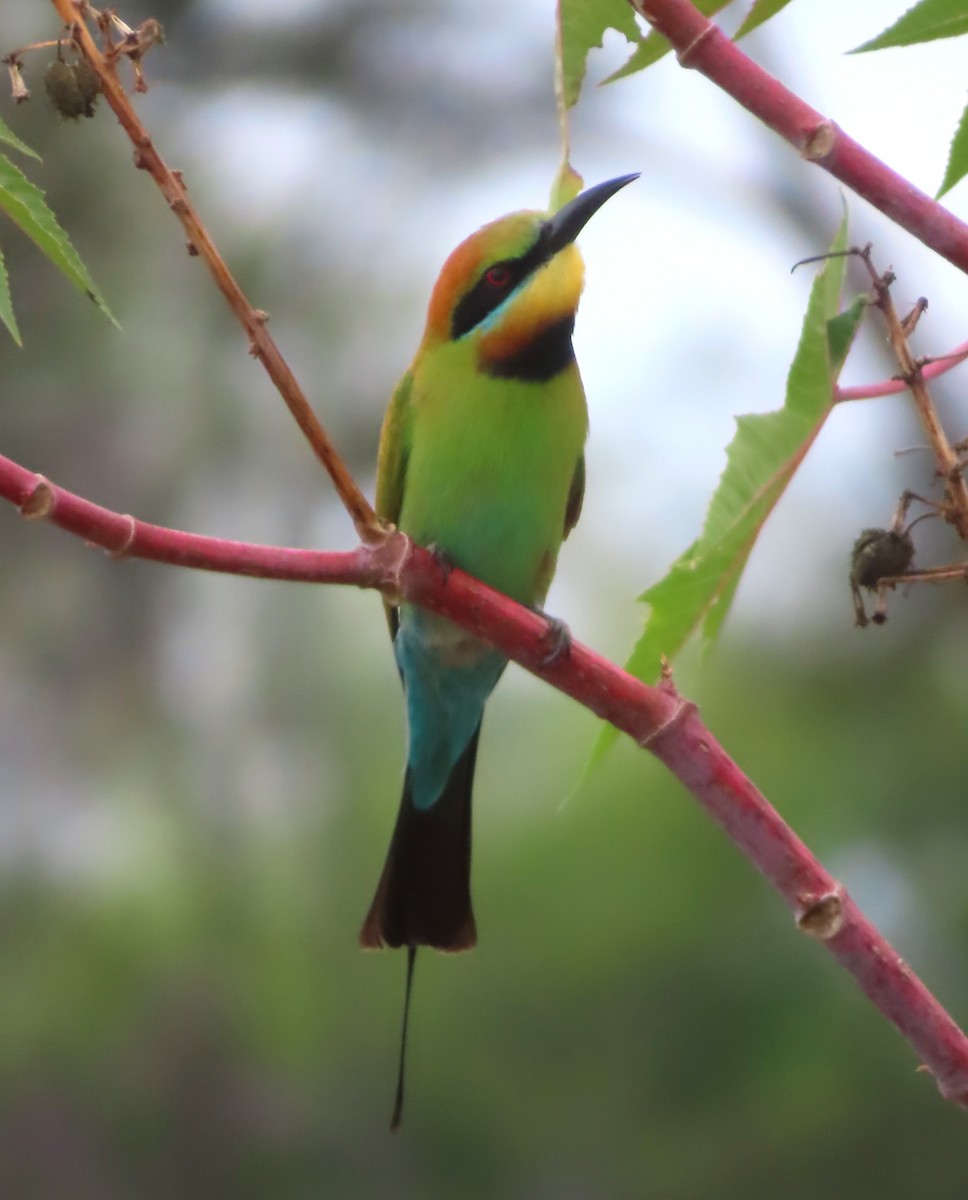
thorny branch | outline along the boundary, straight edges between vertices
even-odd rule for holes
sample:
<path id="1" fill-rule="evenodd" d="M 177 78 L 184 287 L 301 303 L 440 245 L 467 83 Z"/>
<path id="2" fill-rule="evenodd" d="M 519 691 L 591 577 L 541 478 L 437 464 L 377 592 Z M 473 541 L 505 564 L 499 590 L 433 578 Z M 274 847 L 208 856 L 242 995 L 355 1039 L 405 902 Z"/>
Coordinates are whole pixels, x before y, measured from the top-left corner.
<path id="1" fill-rule="evenodd" d="M 945 433 L 924 379 L 923 363 L 912 355 L 908 340 L 927 304 L 926 300 L 919 301 L 909 315 L 902 321 L 895 308 L 890 290 L 895 278 L 893 271 L 878 273 L 872 262 L 871 244 L 851 251 L 862 260 L 871 278 L 874 291 L 874 303 L 884 316 L 891 345 L 900 368 L 899 378 L 911 392 L 920 419 L 938 466 L 938 474 L 944 485 L 944 499 L 938 513 L 955 528 L 961 540 L 968 541 L 968 487 L 964 475 L 964 465 Z"/>
<path id="2" fill-rule="evenodd" d="M 867 616 L 859 588 L 878 593 L 873 619 L 876 624 L 886 620 L 887 593 L 899 583 L 934 582 L 967 577 L 968 562 L 926 570 L 910 571 L 915 548 L 905 521 L 912 501 L 919 501 L 931 510 L 924 516 L 939 516 L 953 526 L 962 541 L 968 541 L 968 485 L 965 478 L 965 442 L 951 443 L 943 428 L 925 379 L 926 360 L 914 357 L 909 341 L 929 303 L 924 297 L 919 298 L 908 315 L 901 319 L 894 305 L 890 289 L 896 278 L 892 270 L 880 273 L 872 262 L 872 245 L 850 248 L 845 253 L 861 259 L 870 277 L 873 290 L 873 304 L 883 315 L 891 345 L 899 366 L 898 383 L 911 394 L 937 465 L 937 475 L 944 488 L 941 502 L 930 501 L 909 490 L 903 494 L 889 530 L 866 529 L 855 542 L 850 579 L 857 625 L 867 625 Z"/>

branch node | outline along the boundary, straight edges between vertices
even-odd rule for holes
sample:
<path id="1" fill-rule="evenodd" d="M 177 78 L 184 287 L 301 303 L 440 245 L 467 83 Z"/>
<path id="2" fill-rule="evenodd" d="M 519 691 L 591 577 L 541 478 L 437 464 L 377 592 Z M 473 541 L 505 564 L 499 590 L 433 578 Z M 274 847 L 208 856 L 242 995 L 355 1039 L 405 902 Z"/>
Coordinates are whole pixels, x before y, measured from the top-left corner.
<path id="1" fill-rule="evenodd" d="M 380 573 L 377 585 L 386 603 L 397 608 L 403 601 L 402 575 L 413 553 L 414 546 L 410 539 L 391 526 L 387 526 L 383 542 L 378 543 L 373 541 L 364 542 L 368 549 L 375 551 L 379 561 Z"/>
<path id="2" fill-rule="evenodd" d="M 264 351 L 259 339 L 258 332 L 268 324 L 269 314 L 263 310 L 252 310 L 250 314 L 252 326 L 249 330 L 248 353 L 252 358 L 261 358 Z"/>
<path id="3" fill-rule="evenodd" d="M 52 486 L 44 476 L 38 474 L 34 478 L 34 485 L 29 496 L 19 507 L 19 512 L 26 520 L 39 520 L 47 518 L 53 511 L 55 504 L 55 496 Z"/>
<path id="4" fill-rule="evenodd" d="M 811 937 L 824 941 L 832 939 L 842 930 L 845 918 L 844 910 L 846 897 L 842 888 L 837 884 L 837 890 L 818 896 L 805 896 L 800 898 L 800 907 L 796 917 L 797 926 L 800 931 Z"/>
<path id="5" fill-rule="evenodd" d="M 677 59 L 680 65 L 685 68 L 694 68 L 692 60 L 698 56 L 697 51 L 701 48 L 702 43 L 718 31 L 716 26 L 712 22 L 708 22 L 702 31 L 683 49 L 677 52 Z"/>
<path id="6" fill-rule="evenodd" d="M 802 157 L 811 162 L 821 163 L 829 157 L 835 147 L 838 130 L 836 125 L 831 121 L 825 120 L 816 126 L 807 134 L 800 151 Z"/>
<path id="7" fill-rule="evenodd" d="M 119 514 L 120 518 L 126 523 L 126 530 L 124 538 L 118 546 L 105 549 L 108 556 L 114 559 L 120 559 L 126 556 L 135 542 L 137 531 L 137 524 L 135 518 L 129 514 Z"/>
<path id="8" fill-rule="evenodd" d="M 665 736 L 683 723 L 698 711 L 698 707 L 694 702 L 681 699 L 678 692 L 674 691 L 673 684 L 673 693 L 679 700 L 669 717 L 647 733 L 642 736 L 636 737 L 637 744 L 644 749 L 651 749 Z M 705 745 L 700 749 L 709 749 Z M 664 690 L 668 693 L 669 690 L 667 686 Z"/>

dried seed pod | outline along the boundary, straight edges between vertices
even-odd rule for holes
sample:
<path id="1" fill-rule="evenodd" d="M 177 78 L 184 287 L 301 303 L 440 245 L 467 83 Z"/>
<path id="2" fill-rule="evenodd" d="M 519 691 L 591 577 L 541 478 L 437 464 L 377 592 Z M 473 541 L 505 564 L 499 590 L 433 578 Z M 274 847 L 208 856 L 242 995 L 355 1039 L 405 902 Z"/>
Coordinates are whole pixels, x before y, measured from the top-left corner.
<path id="1" fill-rule="evenodd" d="M 85 104 L 83 115 L 90 118 L 94 116 L 94 108 L 97 97 L 101 89 L 101 82 L 98 75 L 86 58 L 80 57 L 73 68 L 77 83 Z"/>
<path id="2" fill-rule="evenodd" d="M 18 104 L 28 100 L 31 95 L 22 76 L 20 63 L 16 58 L 8 58 L 4 61 L 8 71 L 11 89 L 11 98 Z"/>
<path id="3" fill-rule="evenodd" d="M 860 588 L 881 592 L 872 618 L 875 624 L 883 624 L 886 619 L 887 590 L 880 586 L 881 580 L 904 574 L 914 558 L 914 544 L 909 532 L 871 528 L 863 531 L 856 540 L 851 555 L 850 581 L 856 624 L 862 628 L 869 623 Z"/>
<path id="4" fill-rule="evenodd" d="M 863 587 L 869 590 L 874 590 L 882 578 L 900 575 L 906 571 L 914 557 L 913 541 L 907 532 L 881 529 L 867 529 L 860 534 L 852 548 L 850 581 L 853 588 Z"/>
<path id="5" fill-rule="evenodd" d="M 62 118 L 76 120 L 87 113 L 88 105 L 81 90 L 74 68 L 59 59 L 55 59 L 48 67 L 44 76 L 44 87 L 51 104 Z"/>

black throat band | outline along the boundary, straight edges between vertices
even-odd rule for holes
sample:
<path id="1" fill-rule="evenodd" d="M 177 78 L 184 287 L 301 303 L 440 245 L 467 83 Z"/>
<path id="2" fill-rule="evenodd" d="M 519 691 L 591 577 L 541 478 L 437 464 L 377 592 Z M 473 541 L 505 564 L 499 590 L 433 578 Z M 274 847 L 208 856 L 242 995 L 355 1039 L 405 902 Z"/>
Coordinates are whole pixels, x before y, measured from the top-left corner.
<path id="1" fill-rule="evenodd" d="M 546 382 L 564 371 L 574 360 L 572 337 L 575 320 L 574 314 L 570 314 L 543 327 L 527 345 L 503 358 L 488 358 L 482 365 L 487 374 L 493 377 L 531 382 Z"/>

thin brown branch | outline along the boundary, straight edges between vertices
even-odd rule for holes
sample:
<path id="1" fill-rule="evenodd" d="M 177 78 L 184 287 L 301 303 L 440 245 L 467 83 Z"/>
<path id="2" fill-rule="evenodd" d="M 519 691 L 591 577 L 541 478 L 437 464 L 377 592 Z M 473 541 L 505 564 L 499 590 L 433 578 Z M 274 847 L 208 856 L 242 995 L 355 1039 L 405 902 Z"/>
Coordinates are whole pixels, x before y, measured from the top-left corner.
<path id="1" fill-rule="evenodd" d="M 968 579 L 968 563 L 960 563 L 910 571 L 898 576 L 885 576 L 879 582 L 879 586 L 885 588 L 920 582 L 931 583 Z"/>
<path id="2" fill-rule="evenodd" d="M 118 54 L 103 55 L 86 23 L 91 10 L 85 0 L 50 0 L 66 26 L 73 28 L 74 42 L 99 77 L 104 96 L 135 148 L 135 165 L 149 173 L 187 234 L 189 252 L 202 259 L 247 335 L 250 354 L 260 360 L 320 462 L 325 467 L 362 540 L 370 543 L 386 536 L 383 527 L 338 454 L 267 328 L 267 314 L 253 308 L 220 254 L 189 197 L 181 173 L 168 168 L 134 110 L 117 74 Z"/>
<path id="3" fill-rule="evenodd" d="M 899 366 L 900 379 L 909 388 L 927 438 L 937 463 L 938 473 L 945 488 L 945 501 L 940 507 L 940 513 L 956 530 L 961 540 L 968 540 L 968 487 L 964 475 L 964 466 L 943 429 L 924 377 L 922 364 L 911 351 L 907 336 L 917 322 L 909 316 L 902 321 L 894 305 L 890 290 L 895 278 L 892 272 L 879 273 L 873 265 L 870 245 L 854 251 L 864 263 L 872 281 L 875 305 L 884 317 L 890 342 Z M 923 309 L 920 303 L 914 311 L 919 315 Z"/>

